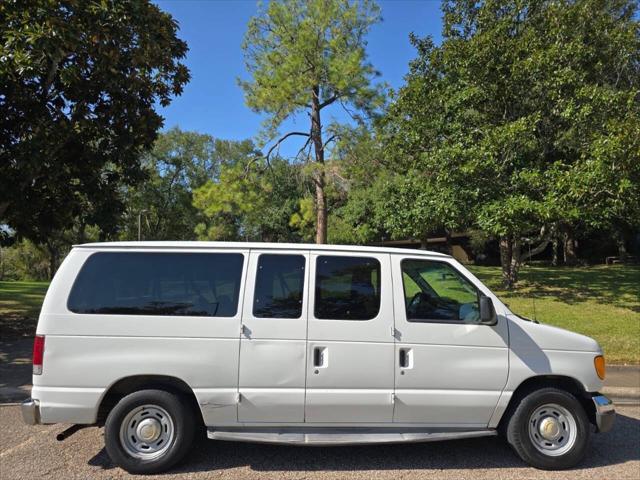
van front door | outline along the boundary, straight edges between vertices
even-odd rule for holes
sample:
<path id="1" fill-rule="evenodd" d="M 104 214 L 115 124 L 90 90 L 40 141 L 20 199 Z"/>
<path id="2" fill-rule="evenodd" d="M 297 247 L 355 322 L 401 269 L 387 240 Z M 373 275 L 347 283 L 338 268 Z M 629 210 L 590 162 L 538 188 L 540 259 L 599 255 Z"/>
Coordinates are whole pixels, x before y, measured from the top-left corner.
<path id="1" fill-rule="evenodd" d="M 393 313 L 389 255 L 346 252 L 311 253 L 311 285 L 308 329 L 305 419 L 307 423 L 321 423 L 348 424 L 393 422 L 393 358 L 394 354 Z"/>
<path id="2" fill-rule="evenodd" d="M 238 422 L 257 422 L 292 423 L 304 422 L 305 372 L 306 362 L 306 333 L 308 260 L 309 252 L 301 251 L 268 250 L 251 251 L 243 312 L 240 346 Z"/>
<path id="3" fill-rule="evenodd" d="M 396 349 L 395 402 L 394 423 L 423 423 L 440 427 L 483 428 L 488 424 L 506 382 L 508 373 L 508 340 L 507 323 L 502 311 L 497 311 L 497 323 L 493 326 L 480 324 L 478 300 L 480 294 L 492 295 L 463 267 L 450 259 L 443 259 L 392 255 L 397 337 Z"/>

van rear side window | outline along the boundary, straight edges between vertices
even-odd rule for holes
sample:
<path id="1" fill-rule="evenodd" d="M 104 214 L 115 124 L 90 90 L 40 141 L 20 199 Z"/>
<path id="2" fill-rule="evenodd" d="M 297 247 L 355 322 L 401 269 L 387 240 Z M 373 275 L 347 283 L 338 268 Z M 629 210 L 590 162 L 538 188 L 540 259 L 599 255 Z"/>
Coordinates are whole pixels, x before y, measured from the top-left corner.
<path id="1" fill-rule="evenodd" d="M 74 283 L 67 303 L 68 309 L 74 313 L 173 316 L 233 317 L 237 311 L 244 256 L 238 253 L 99 252 L 92 255 L 87 259 Z"/>
<path id="2" fill-rule="evenodd" d="M 318 256 L 316 262 L 315 303 L 314 314 L 317 319 L 330 320 L 369 320 L 374 318 L 378 315 L 380 307 L 380 263 L 376 258 L 362 257 L 334 256 Z"/>

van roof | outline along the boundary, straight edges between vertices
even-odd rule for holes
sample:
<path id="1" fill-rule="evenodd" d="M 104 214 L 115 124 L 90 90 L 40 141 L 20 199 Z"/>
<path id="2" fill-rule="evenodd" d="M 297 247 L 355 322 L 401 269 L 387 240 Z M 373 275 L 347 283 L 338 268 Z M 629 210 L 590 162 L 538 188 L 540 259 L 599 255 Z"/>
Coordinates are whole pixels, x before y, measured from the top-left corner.
<path id="1" fill-rule="evenodd" d="M 301 243 L 244 242 L 191 241 L 146 241 L 134 242 L 103 242 L 74 245 L 74 248 L 107 249 L 200 249 L 208 248 L 229 249 L 273 249 L 329 251 L 384 253 L 405 253 L 443 257 L 450 257 L 445 254 L 426 250 L 398 248 L 394 247 L 379 247 L 352 245 L 317 244 Z"/>

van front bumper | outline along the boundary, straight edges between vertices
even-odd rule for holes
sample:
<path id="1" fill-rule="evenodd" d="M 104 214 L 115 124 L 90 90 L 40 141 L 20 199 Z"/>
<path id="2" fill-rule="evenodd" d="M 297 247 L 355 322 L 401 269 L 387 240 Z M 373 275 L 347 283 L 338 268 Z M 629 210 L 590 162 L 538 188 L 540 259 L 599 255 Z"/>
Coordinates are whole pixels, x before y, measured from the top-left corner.
<path id="1" fill-rule="evenodd" d="M 39 400 L 29 399 L 24 401 L 21 405 L 21 410 L 24 422 L 28 425 L 35 425 L 40 423 L 40 409 Z"/>
<path id="2" fill-rule="evenodd" d="M 595 417 L 597 429 L 598 432 L 606 432 L 612 429 L 615 419 L 615 410 L 613 402 L 607 397 L 600 394 L 596 394 L 592 398 L 595 408 Z"/>

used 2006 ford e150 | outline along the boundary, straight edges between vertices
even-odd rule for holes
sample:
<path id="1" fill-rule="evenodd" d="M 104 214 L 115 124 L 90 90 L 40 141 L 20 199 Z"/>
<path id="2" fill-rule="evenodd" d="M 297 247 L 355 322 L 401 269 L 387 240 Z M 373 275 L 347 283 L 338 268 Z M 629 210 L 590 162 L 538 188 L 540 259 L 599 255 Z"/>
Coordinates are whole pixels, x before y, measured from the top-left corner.
<path id="1" fill-rule="evenodd" d="M 605 370 L 601 348 L 590 338 L 518 317 L 462 265 L 447 255 L 425 251 L 367 247 L 285 244 L 192 242 L 93 243 L 74 247 L 57 272 L 44 300 L 34 345 L 32 398 L 21 406 L 26 423 L 104 424 L 106 449 L 113 460 L 129 472 L 148 473 L 169 469 L 186 454 L 198 425 L 204 425 L 211 439 L 314 445 L 427 441 L 503 435 L 523 460 L 540 469 L 559 469 L 574 466 L 586 453 L 593 424 L 598 432 L 611 429 L 615 414 L 611 401 L 601 394 Z"/>

